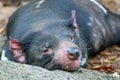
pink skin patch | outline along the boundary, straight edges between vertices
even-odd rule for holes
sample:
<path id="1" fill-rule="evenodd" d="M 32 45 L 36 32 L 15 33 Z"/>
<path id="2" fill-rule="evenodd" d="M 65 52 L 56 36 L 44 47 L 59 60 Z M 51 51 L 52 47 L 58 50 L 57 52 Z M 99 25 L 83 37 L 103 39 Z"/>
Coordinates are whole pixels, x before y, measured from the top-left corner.
<path id="1" fill-rule="evenodd" d="M 76 70 L 80 67 L 80 65 L 81 61 L 77 60 L 73 61 L 72 61 L 68 64 L 64 66 L 63 65 L 63 69 L 71 71 Z"/>
<path id="2" fill-rule="evenodd" d="M 14 56 L 13 56 L 18 62 L 22 63 L 26 63 L 25 55 L 26 54 L 22 52 L 23 46 L 20 42 L 14 39 L 10 39 L 10 50 L 13 52 Z"/>
<path id="3" fill-rule="evenodd" d="M 26 60 L 24 56 L 26 55 L 23 55 L 15 59 L 19 60 L 17 61 L 21 63 L 26 63 L 26 61 L 24 60 Z"/>
<path id="4" fill-rule="evenodd" d="M 58 63 L 62 65 L 62 68 L 63 70 L 72 71 L 79 69 L 81 63 L 82 55 L 79 56 L 78 59 L 74 60 L 75 59 L 70 59 L 68 55 L 69 54 L 67 50 L 68 47 L 76 47 L 74 46 L 78 47 L 76 45 L 71 42 L 63 42 L 59 45 L 61 45 L 55 53 L 55 55 L 53 59 L 56 63 Z"/>
<path id="5" fill-rule="evenodd" d="M 26 63 L 25 58 L 25 53 L 22 53 L 22 51 L 16 50 L 13 51 L 14 55 L 13 57 L 17 60 L 18 60 L 18 62 L 22 63 Z"/>

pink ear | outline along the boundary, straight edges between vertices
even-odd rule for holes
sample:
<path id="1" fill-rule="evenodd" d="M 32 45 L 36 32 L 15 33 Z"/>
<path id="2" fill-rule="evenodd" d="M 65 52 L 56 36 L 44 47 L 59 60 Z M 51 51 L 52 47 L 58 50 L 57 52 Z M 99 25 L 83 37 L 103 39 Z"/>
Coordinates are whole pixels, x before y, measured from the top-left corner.
<path id="1" fill-rule="evenodd" d="M 73 26 L 75 27 L 75 31 L 78 37 L 80 36 L 79 33 L 79 29 L 76 19 L 76 10 L 72 10 L 71 13 L 72 14 Z"/>
<path id="2" fill-rule="evenodd" d="M 25 57 L 25 53 L 22 52 L 22 51 L 24 47 L 18 40 L 14 39 L 10 39 L 9 45 L 10 47 L 9 46 L 10 50 L 11 51 L 12 51 L 14 55 L 13 57 L 18 61 L 22 63 L 25 63 L 26 62 Z"/>
<path id="3" fill-rule="evenodd" d="M 20 42 L 15 39 L 10 39 L 10 49 L 11 51 L 16 50 L 22 50 L 23 46 Z"/>
<path id="4" fill-rule="evenodd" d="M 73 21 L 73 24 L 75 28 L 79 28 L 78 27 L 76 20 L 76 10 L 72 10 L 71 12 Z"/>

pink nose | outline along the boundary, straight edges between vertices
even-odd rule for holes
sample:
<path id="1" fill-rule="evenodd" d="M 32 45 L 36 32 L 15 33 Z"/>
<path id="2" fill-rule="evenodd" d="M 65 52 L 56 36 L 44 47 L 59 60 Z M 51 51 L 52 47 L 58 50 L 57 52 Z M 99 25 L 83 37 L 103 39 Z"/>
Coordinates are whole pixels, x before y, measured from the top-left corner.
<path id="1" fill-rule="evenodd" d="M 69 47 L 67 50 L 68 54 L 68 58 L 72 60 L 77 60 L 78 59 L 80 55 L 79 50 L 80 49 L 76 48 Z"/>

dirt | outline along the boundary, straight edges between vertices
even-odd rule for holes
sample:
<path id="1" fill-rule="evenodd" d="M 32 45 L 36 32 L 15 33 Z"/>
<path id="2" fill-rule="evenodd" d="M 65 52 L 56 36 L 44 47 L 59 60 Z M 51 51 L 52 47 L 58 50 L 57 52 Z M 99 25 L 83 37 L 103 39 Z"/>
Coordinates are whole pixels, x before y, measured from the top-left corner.
<path id="1" fill-rule="evenodd" d="M 88 66 L 87 68 L 89 69 L 96 70 L 100 71 L 104 73 L 109 73 L 113 74 L 116 73 L 120 75 L 120 47 L 119 45 L 115 45 L 115 46 L 109 48 L 103 51 L 99 54 L 96 56 L 91 58 L 91 60 L 90 58 L 88 62 Z M 6 39 L 4 35 L 5 35 L 5 30 L 6 30 L 5 28 L 7 24 L 8 20 L 10 16 L 15 10 L 19 8 L 20 7 L 13 6 L 11 6 L 3 7 L 0 1 L 0 53 L 1 55 L 3 45 Z M 102 4 L 103 4 L 113 12 L 119 14 L 120 14 L 120 0 L 98 0 L 102 2 Z M 23 5 L 25 4 L 27 3 L 23 3 Z"/>

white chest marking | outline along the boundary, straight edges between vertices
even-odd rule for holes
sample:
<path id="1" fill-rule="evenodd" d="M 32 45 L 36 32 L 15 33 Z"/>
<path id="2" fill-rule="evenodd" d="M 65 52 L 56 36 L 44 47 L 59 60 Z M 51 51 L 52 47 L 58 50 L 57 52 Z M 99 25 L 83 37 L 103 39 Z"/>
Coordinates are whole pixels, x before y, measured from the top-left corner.
<path id="1" fill-rule="evenodd" d="M 35 3 L 37 4 L 36 7 L 36 8 L 40 8 L 40 5 L 46 0 L 41 0 Z"/>
<path id="2" fill-rule="evenodd" d="M 8 58 L 5 56 L 6 52 L 5 50 L 2 51 L 1 60 L 6 60 L 7 62 Z"/>
<path id="3" fill-rule="evenodd" d="M 107 11 L 100 3 L 95 0 L 89 0 L 99 6 L 104 12 L 106 15 Z"/>

